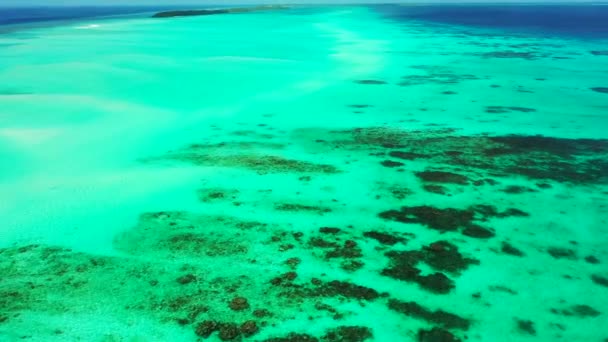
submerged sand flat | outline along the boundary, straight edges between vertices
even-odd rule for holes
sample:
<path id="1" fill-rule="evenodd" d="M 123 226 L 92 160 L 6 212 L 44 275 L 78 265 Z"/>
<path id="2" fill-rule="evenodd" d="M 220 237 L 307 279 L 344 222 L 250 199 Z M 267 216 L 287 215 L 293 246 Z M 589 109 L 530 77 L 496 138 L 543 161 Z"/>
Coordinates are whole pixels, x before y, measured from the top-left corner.
<path id="1" fill-rule="evenodd" d="M 608 320 L 608 113 L 606 40 L 526 34 L 412 20 L 396 20 L 371 7 L 327 7 L 232 15 L 162 19 L 136 18 L 92 20 L 0 34 L 0 326 L 2 341 L 422 341 L 606 341 Z"/>

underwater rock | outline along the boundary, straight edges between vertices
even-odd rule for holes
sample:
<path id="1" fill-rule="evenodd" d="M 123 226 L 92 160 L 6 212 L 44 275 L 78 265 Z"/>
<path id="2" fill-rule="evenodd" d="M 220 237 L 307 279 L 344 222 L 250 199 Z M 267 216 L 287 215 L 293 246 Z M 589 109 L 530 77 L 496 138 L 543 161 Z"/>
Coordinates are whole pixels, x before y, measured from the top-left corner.
<path id="1" fill-rule="evenodd" d="M 428 192 L 437 194 L 444 195 L 448 194 L 448 188 L 444 187 L 445 186 L 431 184 L 427 184 L 423 186 L 423 189 Z"/>
<path id="2" fill-rule="evenodd" d="M 591 255 L 584 258 L 584 260 L 590 264 L 599 264 L 600 262 L 600 260 L 596 257 Z"/>
<path id="3" fill-rule="evenodd" d="M 330 227 L 320 227 L 319 230 L 320 233 L 327 234 L 337 234 L 341 232 L 341 230 L 340 228 Z"/>
<path id="4" fill-rule="evenodd" d="M 279 276 L 272 279 L 271 279 L 270 283 L 275 286 L 284 285 L 290 283 L 297 278 L 297 273 L 295 272 L 288 272 Z"/>
<path id="5" fill-rule="evenodd" d="M 426 321 L 426 322 L 438 325 L 443 328 L 448 329 L 453 329 L 468 330 L 472 321 L 442 310 L 441 309 L 433 311 L 418 304 L 412 301 L 408 302 L 404 302 L 394 299 L 390 299 L 388 303 L 389 309 L 412 317 Z"/>
<path id="6" fill-rule="evenodd" d="M 333 241 L 329 241 L 320 237 L 311 237 L 308 242 L 308 245 L 312 247 L 319 248 L 339 248 L 340 246 L 337 242 Z"/>
<path id="7" fill-rule="evenodd" d="M 536 186 L 541 189 L 548 189 L 552 188 L 551 184 L 545 183 L 537 183 Z"/>
<path id="8" fill-rule="evenodd" d="M 323 284 L 314 289 L 312 292 L 315 296 L 330 297 L 341 296 L 347 298 L 362 300 L 374 300 L 380 297 L 380 293 L 373 289 L 347 282 L 334 280 Z"/>
<path id="9" fill-rule="evenodd" d="M 499 113 L 520 112 L 527 113 L 532 112 L 536 112 L 536 109 L 524 107 L 512 106 L 486 106 L 485 112 L 490 113 Z"/>
<path id="10" fill-rule="evenodd" d="M 358 270 L 364 267 L 366 265 L 362 262 L 357 260 L 345 260 L 340 263 L 340 268 L 348 272 L 353 272 Z"/>
<path id="11" fill-rule="evenodd" d="M 498 218 L 513 217 L 525 217 L 529 216 L 529 214 L 521 210 L 514 208 L 509 208 L 502 212 L 499 211 L 496 207 L 491 205 L 480 204 L 478 205 L 474 205 L 469 207 L 468 209 L 473 211 L 478 214 L 482 216 L 483 220 L 494 217 Z"/>
<path id="12" fill-rule="evenodd" d="M 251 320 L 244 322 L 240 327 L 240 331 L 245 337 L 249 337 L 255 334 L 259 331 L 259 329 L 256 322 L 252 320 Z"/>
<path id="13" fill-rule="evenodd" d="M 574 250 L 566 248 L 558 247 L 549 247 L 547 251 L 553 258 L 558 259 L 563 259 L 576 260 L 577 258 L 576 253 Z"/>
<path id="14" fill-rule="evenodd" d="M 435 327 L 430 330 L 426 330 L 422 329 L 419 330 L 417 336 L 417 342 L 458 342 L 462 341 L 450 332 L 441 328 Z"/>
<path id="15" fill-rule="evenodd" d="M 363 342 L 374 337 L 370 329 L 363 326 L 341 326 L 330 330 L 322 337 L 322 341 L 327 342 Z"/>
<path id="16" fill-rule="evenodd" d="M 380 164 L 386 167 L 390 168 L 399 167 L 404 165 L 404 163 L 389 160 L 385 160 L 380 163 Z"/>
<path id="17" fill-rule="evenodd" d="M 490 286 L 489 289 L 490 291 L 497 292 L 502 292 L 507 293 L 513 295 L 517 295 L 517 292 L 505 286 L 497 285 L 495 286 Z"/>
<path id="18" fill-rule="evenodd" d="M 243 297 L 235 297 L 230 301 L 229 306 L 233 311 L 240 311 L 248 309 L 250 306 L 247 299 Z"/>
<path id="19" fill-rule="evenodd" d="M 368 79 L 364 80 L 359 80 L 355 81 L 355 83 L 367 85 L 380 85 L 387 84 L 387 82 L 379 80 L 375 80 Z"/>
<path id="20" fill-rule="evenodd" d="M 422 172 L 416 172 L 415 175 L 419 178 L 426 182 L 449 183 L 464 185 L 468 184 L 468 177 L 450 172 L 440 171 L 424 171 Z"/>
<path id="21" fill-rule="evenodd" d="M 455 286 L 453 281 L 444 274 L 439 272 L 436 272 L 431 274 L 425 275 L 419 275 L 413 280 L 417 283 L 423 288 L 433 293 L 440 294 L 446 294 L 450 292 Z"/>
<path id="22" fill-rule="evenodd" d="M 307 205 L 292 203 L 281 203 L 279 204 L 275 204 L 274 209 L 280 211 L 285 211 L 308 212 L 314 212 L 321 215 L 331 212 L 332 210 L 331 208 L 320 206 L 315 206 Z"/>
<path id="23" fill-rule="evenodd" d="M 537 53 L 531 52 L 510 51 L 496 51 L 484 53 L 479 54 L 484 58 L 515 58 L 529 60 L 535 60 L 542 57 L 548 57 L 545 55 L 541 55 Z"/>
<path id="24" fill-rule="evenodd" d="M 590 88 L 590 89 L 595 92 L 604 93 L 608 94 L 608 87 L 594 87 Z"/>
<path id="25" fill-rule="evenodd" d="M 522 333 L 529 335 L 536 335 L 536 331 L 534 327 L 534 323 L 530 320 L 526 320 L 516 319 L 516 325 L 519 331 Z"/>
<path id="26" fill-rule="evenodd" d="M 470 225 L 462 231 L 462 234 L 467 236 L 476 238 L 485 239 L 490 238 L 495 236 L 495 233 L 490 230 L 477 225 Z"/>
<path id="27" fill-rule="evenodd" d="M 552 313 L 561 315 L 566 316 L 573 316 L 581 318 L 594 317 L 600 316 L 602 313 L 588 305 L 574 305 L 567 309 L 560 309 L 562 310 L 555 309 L 551 309 Z"/>
<path id="28" fill-rule="evenodd" d="M 501 247 L 501 251 L 506 254 L 521 257 L 523 257 L 525 254 L 520 250 L 509 243 L 505 241 L 503 241 Z"/>
<path id="29" fill-rule="evenodd" d="M 510 194 L 520 194 L 528 192 L 536 192 L 536 190 L 527 187 L 512 185 L 500 190 L 501 191 Z"/>
<path id="30" fill-rule="evenodd" d="M 601 286 L 608 287 L 608 277 L 605 277 L 597 274 L 593 274 L 592 276 L 591 274 L 591 280 L 596 284 Z"/>
<path id="31" fill-rule="evenodd" d="M 362 251 L 357 245 L 355 241 L 351 240 L 346 240 L 342 246 L 337 246 L 333 248 L 334 249 L 325 253 L 325 259 L 338 258 L 357 258 L 362 257 Z"/>
<path id="32" fill-rule="evenodd" d="M 479 261 L 474 259 L 464 257 L 458 250 L 458 247 L 446 241 L 438 241 L 423 247 L 422 257 L 420 260 L 437 270 L 441 271 L 445 271 L 456 274 L 467 269 L 470 265 L 479 264 Z"/>
<path id="33" fill-rule="evenodd" d="M 219 329 L 219 338 L 223 341 L 230 341 L 235 339 L 241 335 L 240 331 L 236 323 L 221 323 Z"/>
<path id="34" fill-rule="evenodd" d="M 395 244 L 400 242 L 404 243 L 406 241 L 404 238 L 396 236 L 391 234 L 375 231 L 369 231 L 362 234 L 366 237 L 371 238 L 378 241 L 379 242 L 386 245 L 395 245 Z"/>
<path id="35" fill-rule="evenodd" d="M 215 321 L 209 320 L 207 320 L 202 322 L 197 325 L 195 331 L 196 335 L 201 336 L 199 337 L 207 338 L 216 331 L 220 330 L 219 329 L 219 323 Z"/>

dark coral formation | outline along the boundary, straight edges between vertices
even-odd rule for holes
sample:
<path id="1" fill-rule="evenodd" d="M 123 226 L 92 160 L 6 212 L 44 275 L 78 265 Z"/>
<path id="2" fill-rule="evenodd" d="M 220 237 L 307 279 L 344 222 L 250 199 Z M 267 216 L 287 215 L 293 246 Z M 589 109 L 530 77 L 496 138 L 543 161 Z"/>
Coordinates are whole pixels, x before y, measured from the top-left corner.
<path id="1" fill-rule="evenodd" d="M 386 167 L 391 168 L 400 167 L 404 165 L 405 164 L 400 162 L 389 160 L 385 160 L 381 162 L 381 166 L 382 165 Z"/>
<path id="2" fill-rule="evenodd" d="M 358 270 L 365 265 L 361 260 L 363 256 L 361 248 L 355 240 L 342 238 L 347 235 L 341 229 L 332 227 L 323 227 L 319 229 L 319 234 L 311 236 L 307 243 L 308 247 L 314 251 L 317 256 L 322 255 L 324 260 L 330 262 L 336 261 L 340 262 L 340 267 L 345 270 L 351 272 Z"/>
<path id="3" fill-rule="evenodd" d="M 363 300 L 374 300 L 380 297 L 380 293 L 373 289 L 366 287 L 347 282 L 334 280 L 330 282 L 321 284 L 312 290 L 311 294 L 315 296 L 328 297 L 333 297 L 340 296 L 345 298 Z"/>
<path id="4" fill-rule="evenodd" d="M 601 312 L 588 305 L 581 304 L 579 305 L 574 305 L 568 308 L 564 309 L 551 309 L 552 313 L 565 316 L 573 316 L 581 318 L 593 317 L 597 317 L 601 315 Z"/>
<path id="5" fill-rule="evenodd" d="M 442 171 L 424 171 L 415 173 L 417 177 L 426 182 L 449 183 L 464 185 L 469 183 L 468 177 L 458 174 L 450 172 Z"/>
<path id="6" fill-rule="evenodd" d="M 522 194 L 530 192 L 536 192 L 536 190 L 522 186 L 512 185 L 509 186 L 501 190 L 499 190 L 508 194 Z"/>
<path id="7" fill-rule="evenodd" d="M 486 205 L 475 205 L 466 209 L 444 208 L 443 209 L 429 206 L 403 207 L 398 210 L 390 210 L 380 213 L 378 217 L 388 220 L 404 223 L 415 223 L 422 224 L 432 229 L 443 231 L 456 231 L 461 230 L 462 234 L 469 237 L 487 239 L 496 235 L 491 229 L 486 228 L 474 223 L 475 220 L 486 221 L 490 218 L 496 217 L 501 218 L 512 216 L 528 216 L 528 214 L 518 209 L 510 208 L 502 212 L 498 211 L 494 206 Z"/>
<path id="8" fill-rule="evenodd" d="M 403 207 L 398 210 L 391 210 L 380 213 L 379 217 L 387 220 L 396 221 L 404 223 L 417 223 L 426 225 L 430 228 L 445 231 L 453 231 L 466 226 L 470 225 L 474 217 L 474 212 L 471 210 L 463 210 L 451 208 L 442 209 L 429 206 L 417 206 L 415 207 Z"/>
<path id="9" fill-rule="evenodd" d="M 212 334 L 218 330 L 219 330 L 219 323 L 215 321 L 207 320 L 200 323 L 196 326 L 195 333 L 199 336 L 205 338 L 207 338 Z"/>
<path id="10" fill-rule="evenodd" d="M 398 243 L 402 243 L 406 242 L 405 238 L 382 232 L 374 231 L 368 231 L 363 234 L 364 236 L 375 240 L 381 243 L 381 244 L 390 245 L 394 245 Z"/>
<path id="11" fill-rule="evenodd" d="M 387 84 L 387 82 L 381 80 L 365 79 L 364 80 L 360 80 L 354 81 L 359 84 L 370 85 L 380 85 Z"/>
<path id="12" fill-rule="evenodd" d="M 590 255 L 584 258 L 584 260 L 590 264 L 600 264 L 600 260 L 596 257 L 592 255 Z"/>
<path id="13" fill-rule="evenodd" d="M 541 54 L 537 52 L 527 51 L 523 51 L 506 50 L 502 51 L 496 51 L 481 53 L 480 56 L 484 58 L 501 58 L 499 59 L 508 58 L 520 59 L 531 60 L 535 60 L 541 58 L 548 57 L 548 54 Z"/>
<path id="14" fill-rule="evenodd" d="M 344 281 L 335 280 L 328 282 L 324 282 L 314 277 L 309 283 L 295 283 L 295 278 L 287 279 L 282 279 L 278 277 L 270 282 L 275 286 L 280 287 L 282 291 L 279 296 L 300 302 L 304 299 L 309 298 L 331 298 L 333 297 L 345 300 L 374 301 L 384 295 L 371 288 Z M 280 281 L 275 280 L 280 279 Z"/>
<path id="15" fill-rule="evenodd" d="M 249 309 L 250 306 L 247 299 L 243 297 L 235 297 L 230 301 L 229 306 L 231 310 L 238 311 Z"/>
<path id="16" fill-rule="evenodd" d="M 458 342 L 462 341 L 453 334 L 447 330 L 435 327 L 429 330 L 419 329 L 417 336 L 417 342 Z"/>
<path id="17" fill-rule="evenodd" d="M 577 258 L 576 252 L 573 250 L 568 248 L 558 247 L 550 247 L 549 249 L 548 247 L 548 252 L 553 258 L 558 259 L 563 259 L 576 260 Z"/>
<path id="18" fill-rule="evenodd" d="M 519 331 L 524 334 L 529 335 L 536 335 L 536 330 L 534 326 L 534 322 L 530 320 L 528 320 L 516 319 L 516 325 Z"/>
<path id="19" fill-rule="evenodd" d="M 448 188 L 445 187 L 440 185 L 432 184 L 425 184 L 423 187 L 424 190 L 430 193 L 438 194 L 443 195 L 447 195 L 449 192 Z"/>
<path id="20" fill-rule="evenodd" d="M 315 206 L 293 203 L 281 203 L 274 205 L 274 209 L 279 211 L 302 212 L 312 212 L 321 215 L 332 212 L 331 208 L 320 206 Z"/>
<path id="21" fill-rule="evenodd" d="M 505 241 L 503 241 L 501 245 L 501 251 L 505 254 L 506 254 L 519 257 L 523 257 L 525 254 L 519 249 L 515 247 L 511 244 Z"/>
<path id="22" fill-rule="evenodd" d="M 458 250 L 456 246 L 446 241 L 438 241 L 422 248 L 420 251 L 390 251 L 385 254 L 391 259 L 388 267 L 382 270 L 381 274 L 395 279 L 413 282 L 418 284 L 423 288 L 434 293 L 443 294 L 450 292 L 454 287 L 453 281 L 444 274 L 439 272 L 423 276 L 421 270 L 416 267 L 420 262 L 425 263 L 437 271 L 446 272 L 453 274 L 458 274 L 473 264 L 477 264 L 479 262 L 474 259 L 463 257 Z"/>
<path id="23" fill-rule="evenodd" d="M 388 307 L 392 310 L 415 318 L 420 319 L 439 326 L 446 329 L 453 329 L 468 330 L 471 324 L 471 321 L 454 314 L 441 310 L 436 310 L 434 311 L 424 307 L 414 302 L 403 302 L 392 298 L 388 303 Z"/>
<path id="24" fill-rule="evenodd" d="M 428 65 L 417 65 L 415 66 L 411 66 L 411 68 L 423 71 L 426 74 L 416 74 L 403 76 L 401 82 L 397 85 L 404 86 L 411 86 L 427 84 L 457 84 L 464 81 L 473 80 L 479 80 L 480 77 L 470 74 L 458 74 L 444 67 Z"/>
<path id="25" fill-rule="evenodd" d="M 321 340 L 325 342 L 363 342 L 368 340 L 372 338 L 373 336 L 371 329 L 361 326 L 342 326 L 330 330 L 323 336 Z"/>
<path id="26" fill-rule="evenodd" d="M 490 238 L 495 236 L 494 232 L 486 228 L 476 225 L 469 225 L 469 226 L 465 228 L 462 232 L 462 234 L 471 237 L 485 239 Z"/>
<path id="27" fill-rule="evenodd" d="M 371 127 L 340 131 L 327 132 L 328 136 L 333 138 L 318 143 L 336 149 L 359 150 L 370 151 L 375 149 L 382 151 L 387 148 L 393 150 L 397 148 L 408 158 L 424 159 L 435 165 L 447 165 L 464 168 L 470 172 L 483 173 L 494 176 L 522 176 L 535 180 L 549 180 L 577 184 L 608 183 L 608 139 L 571 139 L 536 136 L 513 135 L 503 136 L 455 136 L 453 130 L 408 131 L 385 127 Z M 532 108 L 513 106 L 492 107 L 492 110 L 511 110 L 528 111 Z M 448 153 L 455 150 L 459 153 Z"/>
<path id="28" fill-rule="evenodd" d="M 517 112 L 521 112 L 525 113 L 534 112 L 536 111 L 536 109 L 524 107 L 512 106 L 487 106 L 485 111 L 488 113 L 502 113 Z"/>
<path id="29" fill-rule="evenodd" d="M 608 94 L 608 87 L 593 87 L 589 89 L 593 90 L 592 91 L 600 93 L 604 93 Z"/>
<path id="30" fill-rule="evenodd" d="M 598 274 L 594 274 L 592 275 L 591 276 L 591 280 L 596 284 L 604 287 L 608 287 L 608 277 L 605 277 Z"/>

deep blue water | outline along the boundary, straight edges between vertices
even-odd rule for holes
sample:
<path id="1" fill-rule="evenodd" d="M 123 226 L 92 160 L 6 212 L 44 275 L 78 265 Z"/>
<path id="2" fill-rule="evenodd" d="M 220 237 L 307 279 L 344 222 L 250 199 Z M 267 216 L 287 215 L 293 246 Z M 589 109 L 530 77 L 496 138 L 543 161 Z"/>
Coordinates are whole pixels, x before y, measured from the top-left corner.
<path id="1" fill-rule="evenodd" d="M 608 5 L 577 4 L 565 5 L 502 5 L 473 4 L 469 5 L 428 5 L 424 6 L 410 5 L 380 5 L 374 7 L 390 18 L 400 20 L 409 20 L 413 19 L 440 23 L 501 29 L 558 35 L 565 35 L 592 38 L 608 38 Z"/>
<path id="2" fill-rule="evenodd" d="M 15 24 L 59 20 L 64 20 L 91 17 L 138 13 L 152 11 L 158 9 L 158 7 L 154 8 L 150 7 L 118 7 L 108 6 L 106 7 L 40 7 L 18 8 L 4 8 L 0 7 L 0 25 Z"/>
<path id="3" fill-rule="evenodd" d="M 66 7 L 62 6 L 54 7 L 28 7 L 16 8 L 0 7 L 0 25 L 17 24 L 62 20 L 119 15 L 125 15 L 152 12 L 180 8 L 184 8 L 184 6 L 174 6 L 166 5 L 164 6 L 105 6 L 95 7 L 91 6 L 77 7 Z"/>
<path id="4" fill-rule="evenodd" d="M 521 31 L 545 34 L 567 35 L 591 38 L 608 38 L 608 5 L 499 5 L 478 4 L 474 5 L 377 5 L 373 7 L 388 17 L 397 20 L 421 20 L 431 22 Z M 100 7 L 48 7 L 6 8 L 0 7 L 0 25 L 15 24 L 105 16 L 134 14 L 180 8 L 185 8 L 185 6 L 102 6 Z"/>

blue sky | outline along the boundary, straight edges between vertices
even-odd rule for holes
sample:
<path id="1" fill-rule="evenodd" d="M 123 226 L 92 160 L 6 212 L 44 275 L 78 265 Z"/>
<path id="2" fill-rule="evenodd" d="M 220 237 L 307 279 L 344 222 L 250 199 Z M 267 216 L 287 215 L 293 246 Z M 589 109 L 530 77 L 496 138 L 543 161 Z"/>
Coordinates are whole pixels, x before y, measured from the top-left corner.
<path id="1" fill-rule="evenodd" d="M 195 5 L 216 4 L 233 4 L 237 3 L 241 4 L 270 3 L 354 3 L 358 2 L 377 3 L 397 2 L 408 3 L 451 3 L 474 2 L 502 3 L 509 2 L 570 2 L 574 3 L 589 2 L 606 2 L 607 0 L 596 1 L 584 0 L 521 0 L 469 0 L 465 1 L 461 0 L 384 0 L 380 1 L 368 0 L 206 0 L 124 0 L 0 0 L 0 6 L 15 6 L 38 5 L 140 5 L 191 4 Z"/>

